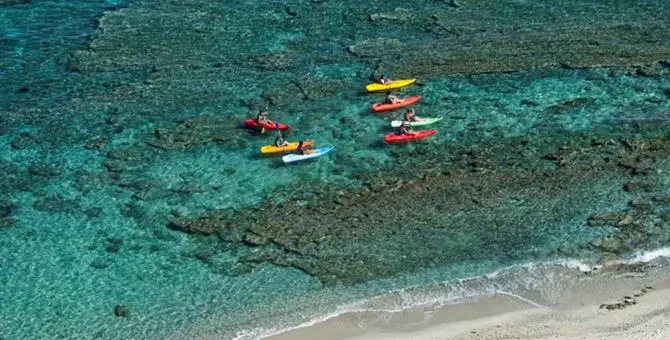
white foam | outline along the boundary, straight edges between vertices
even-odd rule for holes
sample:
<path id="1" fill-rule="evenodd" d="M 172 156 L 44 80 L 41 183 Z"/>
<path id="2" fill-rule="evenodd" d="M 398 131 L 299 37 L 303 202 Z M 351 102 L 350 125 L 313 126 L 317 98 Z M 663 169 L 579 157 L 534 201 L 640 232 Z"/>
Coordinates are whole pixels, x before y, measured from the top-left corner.
<path id="1" fill-rule="evenodd" d="M 598 264 L 589 263 L 574 259 L 561 259 L 563 260 L 558 260 L 552 263 L 552 264 L 556 265 L 560 265 L 569 268 L 577 269 L 584 273 L 588 273 L 601 268 L 602 266 Z"/>
<path id="2" fill-rule="evenodd" d="M 621 262 L 629 264 L 635 263 L 646 262 L 650 262 L 660 257 L 670 258 L 670 247 L 660 248 L 655 250 L 647 251 L 640 251 L 635 253 L 632 258 Z"/>
<path id="3" fill-rule="evenodd" d="M 260 328 L 249 330 L 238 331 L 233 339 L 234 340 L 246 340 L 259 339 L 268 337 L 291 331 L 312 326 L 318 324 L 347 313 L 357 312 L 359 311 L 342 309 L 338 311 L 321 317 L 317 317 L 294 326 L 282 328 L 280 327 Z"/>
<path id="4" fill-rule="evenodd" d="M 582 272 L 588 273 L 601 268 L 601 265 L 590 263 L 575 259 L 559 259 L 540 263 L 535 262 L 531 262 L 505 267 L 484 275 L 485 278 L 493 279 L 497 277 L 502 273 L 508 272 L 508 271 L 521 268 L 529 270 L 534 270 L 538 268 L 555 267 L 564 267 L 573 269 L 577 269 Z M 479 277 L 471 277 L 469 278 L 462 279 L 458 281 L 477 279 Z"/>

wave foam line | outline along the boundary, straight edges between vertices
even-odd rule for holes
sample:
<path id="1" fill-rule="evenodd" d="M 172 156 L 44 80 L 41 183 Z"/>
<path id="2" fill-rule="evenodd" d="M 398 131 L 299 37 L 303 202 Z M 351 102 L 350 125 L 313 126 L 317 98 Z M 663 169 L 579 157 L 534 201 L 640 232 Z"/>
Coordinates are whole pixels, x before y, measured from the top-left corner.
<path id="1" fill-rule="evenodd" d="M 268 337 L 291 331 L 312 326 L 316 324 L 324 322 L 344 314 L 357 311 L 344 310 L 340 310 L 321 317 L 317 317 L 297 325 L 284 328 L 273 327 L 269 328 L 260 329 L 244 330 L 237 332 L 233 340 L 246 340 L 259 339 Z"/>
<path id="2" fill-rule="evenodd" d="M 661 257 L 670 258 L 670 247 L 666 247 L 648 251 L 640 251 L 635 253 L 632 258 L 631 258 L 621 262 L 628 264 L 643 262 L 650 262 L 656 259 Z"/>

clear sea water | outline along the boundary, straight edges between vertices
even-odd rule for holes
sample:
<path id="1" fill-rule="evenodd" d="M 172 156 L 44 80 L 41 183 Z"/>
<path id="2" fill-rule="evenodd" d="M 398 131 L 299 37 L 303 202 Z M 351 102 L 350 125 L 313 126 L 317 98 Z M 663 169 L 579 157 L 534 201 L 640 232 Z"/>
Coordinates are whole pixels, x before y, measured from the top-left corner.
<path id="1" fill-rule="evenodd" d="M 42 339 L 255 338 L 350 310 L 396 310 L 423 304 L 446 304 L 503 290 L 521 294 L 538 285 L 544 286 L 542 303 L 551 304 L 552 285 L 562 275 L 578 278 L 581 264 L 594 264 L 600 254 L 584 251 L 576 258 L 556 258 L 556 248 L 578 248 L 613 230 L 595 230 L 585 225 L 588 215 L 605 209 L 620 210 L 634 197 L 620 190 L 620 183 L 593 185 L 603 199 L 559 223 L 538 226 L 542 241 L 523 250 L 496 244 L 516 256 L 485 256 L 485 248 L 461 262 L 422 268 L 353 285 L 327 285 L 301 271 L 263 263 L 242 276 L 216 271 L 192 255 L 203 249 L 214 249 L 213 263 L 231 263 L 242 254 L 210 237 L 185 234 L 166 227 L 173 216 L 196 216 L 216 209 L 253 207 L 271 191 L 314 179 L 328 185 L 357 187 L 360 183 L 353 174 L 389 167 L 395 160 L 394 153 L 426 148 L 448 151 L 451 144 L 502 141 L 542 131 L 597 134 L 634 121 L 668 120 L 670 76 L 666 71 L 650 77 L 621 68 L 576 69 L 552 66 L 473 75 L 439 75 L 420 78 L 420 84 L 403 90 L 402 95 L 422 94 L 417 115 L 446 117 L 435 126 L 439 134 L 422 144 L 392 147 L 378 143 L 394 115 L 371 114 L 368 107 L 382 96 L 360 94 L 376 62 L 353 57 L 346 48 L 365 39 L 398 38 L 410 44 L 437 39 L 435 33 L 401 24 L 375 24 L 369 14 L 391 13 L 397 21 L 413 11 L 444 11 L 445 2 L 372 1 L 356 4 L 333 1 L 184 1 L 177 3 L 142 1 L 0 1 L 0 207 L 12 206 L 0 224 L 0 339 Z M 314 138 L 319 146 L 335 145 L 334 154 L 304 165 L 282 166 L 277 158 L 258 157 L 258 147 L 270 143 L 275 135 L 262 135 L 239 128 L 241 121 L 269 105 L 271 117 L 294 126 L 287 139 Z M 547 114 L 553 105 L 586 97 L 590 102 L 562 114 Z M 157 131 L 174 131 L 169 146 L 151 147 Z M 541 1 L 507 1 L 508 6 L 544 6 Z M 643 5 L 667 14 L 668 4 L 651 1 Z M 124 305 L 130 313 L 122 318 L 113 313 L 116 305 Z M 611 1 L 610 7 L 625 14 L 625 1 Z M 652 248 L 667 247 L 667 229 Z M 597 7 L 596 2 L 567 2 L 570 6 Z M 658 190 L 669 194 L 667 177 Z M 200 125 L 183 123 L 198 117 L 205 122 Z M 374 23 L 350 27 L 356 21 Z M 659 169 L 670 170 L 666 161 Z M 462 242 L 477 241 L 463 236 Z"/>

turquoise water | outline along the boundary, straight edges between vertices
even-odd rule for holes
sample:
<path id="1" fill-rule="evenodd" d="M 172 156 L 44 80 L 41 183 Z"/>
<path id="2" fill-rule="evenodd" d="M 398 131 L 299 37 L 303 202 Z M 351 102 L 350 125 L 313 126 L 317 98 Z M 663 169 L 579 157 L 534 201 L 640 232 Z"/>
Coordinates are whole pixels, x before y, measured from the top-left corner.
<path id="1" fill-rule="evenodd" d="M 327 203 L 331 191 L 353 196 L 370 185 L 369 176 L 418 178 L 422 171 L 445 172 L 463 159 L 463 149 L 481 152 L 525 138 L 531 142 L 515 158 L 501 152 L 499 176 L 527 167 L 530 173 L 555 170 L 554 162 L 541 158 L 548 145 L 587 145 L 589 139 L 643 139 L 667 135 L 670 80 L 666 63 L 641 49 L 621 65 L 616 61 L 599 68 L 570 68 L 560 64 L 499 66 L 497 72 L 455 71 L 435 60 L 400 62 L 395 52 L 377 56 L 349 48 L 369 39 L 398 39 L 406 46 L 418 46 L 451 39 L 450 31 L 488 41 L 479 24 L 469 19 L 460 26 L 447 23 L 452 14 L 469 18 L 479 11 L 504 22 L 498 25 L 503 33 L 516 24 L 520 30 L 553 26 L 556 22 L 525 21 L 513 12 L 528 9 L 576 13 L 597 8 L 626 24 L 647 29 L 662 24 L 669 5 L 655 1 L 628 7 L 614 1 L 606 9 L 592 1 L 570 2 L 552 9 L 538 2 L 506 2 L 501 16 L 492 6 L 451 8 L 442 2 L 414 4 L 395 0 L 354 5 L 331 1 L 225 2 L 186 1 L 172 4 L 137 1 L 35 1 L 23 4 L 0 1 L 0 210 L 0 338 L 189 338 L 201 336 L 253 338 L 349 310 L 396 310 L 422 304 L 452 303 L 502 290 L 524 295 L 530 286 L 543 285 L 543 302 L 550 305 L 552 278 L 562 273 L 576 279 L 580 274 L 573 263 L 594 264 L 606 248 L 591 246 L 594 240 L 619 233 L 614 226 L 595 228 L 585 224 L 591 214 L 624 210 L 632 199 L 668 196 L 670 167 L 656 148 L 654 171 L 642 178 L 611 169 L 602 158 L 617 156 L 616 151 L 595 157 L 592 171 L 576 171 L 573 176 L 593 179 L 588 187 L 568 174 L 561 178 L 575 185 L 574 192 L 548 197 L 552 189 L 530 186 L 515 193 L 501 189 L 495 199 L 516 204 L 492 207 L 476 219 L 425 203 L 425 215 L 438 216 L 430 227 L 407 227 L 421 222 L 416 215 L 399 216 L 393 234 L 368 234 L 343 240 L 342 254 L 367 258 L 361 267 L 387 265 L 394 270 L 334 285 L 323 277 L 269 260 L 247 267 L 241 259 L 268 249 L 223 241 L 219 237 L 184 233 L 167 227 L 172 219 L 193 219 L 220 209 L 257 209 L 268 200 L 289 202 L 312 193 L 317 202 Z M 386 71 L 394 77 L 420 76 L 419 84 L 402 90 L 401 95 L 422 94 L 416 115 L 446 117 L 434 126 L 439 134 L 419 143 L 387 146 L 380 141 L 400 112 L 373 115 L 368 107 L 383 97 L 360 93 L 373 71 Z M 318 146 L 335 145 L 336 151 L 314 162 L 285 167 L 278 157 L 259 157 L 258 147 L 272 142 L 274 136 L 240 128 L 241 122 L 266 107 L 272 118 L 293 125 L 288 140 L 314 139 Z M 636 251 L 666 247 L 670 238 L 665 205 L 659 204 L 643 234 L 630 242 L 626 251 L 612 251 L 625 258 Z M 346 229 L 306 212 L 315 229 L 340 237 Z M 648 181 L 654 186 L 644 194 L 620 190 L 629 181 Z M 570 24 L 598 26 L 584 14 L 571 17 Z M 369 205 L 371 212 L 391 214 L 394 208 Z M 126 306 L 129 315 L 120 318 L 113 313 L 117 305 Z M 325 252 L 320 265 L 338 267 Z M 659 37 L 656 51 L 664 51 L 668 42 Z M 459 190 L 443 194 L 459 197 Z"/>

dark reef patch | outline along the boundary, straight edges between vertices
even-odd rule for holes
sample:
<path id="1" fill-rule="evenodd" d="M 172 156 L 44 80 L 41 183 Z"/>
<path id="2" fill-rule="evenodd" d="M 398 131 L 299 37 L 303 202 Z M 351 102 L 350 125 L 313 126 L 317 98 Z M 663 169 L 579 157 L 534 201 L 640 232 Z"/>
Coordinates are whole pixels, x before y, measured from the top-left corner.
<path id="1" fill-rule="evenodd" d="M 555 254 L 570 255 L 582 248 L 618 254 L 668 241 L 669 234 L 661 232 L 669 228 L 664 197 L 636 198 L 624 211 L 588 216 L 589 211 L 606 207 L 611 195 L 625 194 L 623 188 L 644 185 L 649 191 L 658 192 L 663 190 L 653 171 L 670 156 L 670 138 L 664 137 L 633 138 L 600 135 L 602 140 L 591 140 L 578 136 L 558 136 L 517 140 L 474 147 L 454 145 L 447 160 L 436 161 L 432 150 L 412 155 L 411 163 L 398 159 L 397 167 L 357 174 L 364 184 L 362 190 L 346 190 L 336 187 L 325 187 L 320 183 L 305 183 L 272 193 L 262 204 L 248 212 L 215 211 L 195 219 L 178 219 L 170 223 L 171 228 L 190 233 L 218 236 L 223 242 L 253 249 L 238 261 L 245 266 L 265 262 L 299 269 L 328 283 L 353 283 L 428 267 L 483 260 L 492 256 L 510 260 Z M 562 242 L 547 236 L 546 229 L 554 229 L 551 234 L 557 235 L 566 222 L 580 216 L 592 227 L 615 231 L 605 232 L 603 237 L 586 237 L 579 247 L 558 247 L 567 242 L 567 228 Z M 275 203 L 279 197 L 285 198 L 282 203 Z M 523 153 L 532 148 L 533 154 Z"/>

